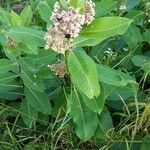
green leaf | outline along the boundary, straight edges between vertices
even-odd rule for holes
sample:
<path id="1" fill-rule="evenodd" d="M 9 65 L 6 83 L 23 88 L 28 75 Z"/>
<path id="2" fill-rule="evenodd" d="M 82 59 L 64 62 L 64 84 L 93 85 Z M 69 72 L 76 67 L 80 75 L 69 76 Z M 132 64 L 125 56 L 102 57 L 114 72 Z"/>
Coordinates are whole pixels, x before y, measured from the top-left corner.
<path id="1" fill-rule="evenodd" d="M 50 103 L 49 98 L 44 92 L 40 93 L 42 92 L 38 92 L 32 89 L 25 84 L 25 93 L 26 99 L 32 107 L 33 107 L 38 111 L 43 113 L 44 114 L 50 114 L 51 112 L 51 107 Z"/>
<path id="2" fill-rule="evenodd" d="M 135 79 L 131 76 L 122 72 L 123 71 L 117 70 L 116 70 L 105 65 L 99 64 L 97 66 L 98 76 L 99 74 L 99 80 L 104 83 L 111 85 L 120 86 L 125 86 L 129 83 L 136 84 L 136 83 Z"/>
<path id="3" fill-rule="evenodd" d="M 98 125 L 99 124 L 97 129 L 96 132 L 96 138 L 104 140 L 105 138 L 106 140 L 106 136 L 107 132 L 113 128 L 113 124 L 112 119 L 109 112 L 106 107 L 105 107 L 101 114 L 100 115 L 98 121 L 99 119 L 98 123 L 99 121 Z"/>
<path id="4" fill-rule="evenodd" d="M 13 100 L 15 100 L 24 96 L 23 89 L 21 85 L 20 86 L 17 80 L 16 82 L 15 78 L 18 76 L 12 73 L 8 72 L 6 73 L 0 74 L 1 79 L 0 80 L 0 99 Z"/>
<path id="5" fill-rule="evenodd" d="M 27 126 L 27 127 L 31 128 L 34 124 L 35 126 L 35 122 L 38 116 L 38 112 L 30 105 L 26 99 L 24 99 L 21 104 L 21 110 L 20 108 L 21 114 L 21 116 L 24 122 Z"/>
<path id="6" fill-rule="evenodd" d="M 49 122 L 49 115 L 45 114 L 39 112 L 38 114 L 38 118 L 37 122 L 42 125 L 47 126 Z"/>
<path id="7" fill-rule="evenodd" d="M 94 20 L 91 25 L 85 27 L 81 32 L 81 36 L 85 37 L 94 38 L 106 39 L 106 38 L 118 35 L 120 35 L 124 34 L 127 30 L 132 21 L 132 20 L 126 18 L 118 17 L 102 17 L 104 18 L 96 19 Z"/>
<path id="8" fill-rule="evenodd" d="M 20 16 L 17 14 L 12 10 L 10 14 L 12 24 L 14 27 L 22 24 Z"/>
<path id="9" fill-rule="evenodd" d="M 0 21 L 2 24 L 4 28 L 9 28 L 11 25 L 10 13 L 6 11 L 2 8 L 0 6 Z"/>
<path id="10" fill-rule="evenodd" d="M 6 52 L 17 58 L 21 55 L 21 50 L 20 52 L 21 46 L 20 48 L 18 44 L 16 47 L 13 47 L 9 45 L 7 45 L 5 49 L 5 54 Z"/>
<path id="11" fill-rule="evenodd" d="M 146 73 L 147 75 L 150 74 L 150 62 L 146 63 L 145 63 L 143 67 L 143 69 Z"/>
<path id="12" fill-rule="evenodd" d="M 0 73 L 0 83 L 8 83 L 12 81 L 19 76 L 17 75 L 16 75 L 10 72 L 5 72 L 7 73 Z"/>
<path id="13" fill-rule="evenodd" d="M 79 138 L 85 141 L 90 139 L 94 134 L 98 125 L 97 115 L 84 104 L 80 96 L 76 91 L 70 94 L 69 99 L 68 109 L 70 110 L 70 114 L 73 119 L 73 121 L 75 124 L 76 125 L 75 130 L 76 133 Z"/>
<path id="14" fill-rule="evenodd" d="M 99 17 L 104 16 L 108 14 L 117 7 L 117 1 L 113 0 L 103 0 L 101 1 L 96 3 L 95 7 L 96 17 Z"/>
<path id="15" fill-rule="evenodd" d="M 104 93 L 104 91 L 101 84 L 101 93 L 97 98 L 89 99 L 86 95 L 82 94 L 82 98 L 84 102 L 87 106 L 88 107 L 94 112 L 100 114 L 102 112 L 105 102 Z"/>
<path id="16" fill-rule="evenodd" d="M 65 0 L 59 0 L 61 7 L 65 10 L 67 10 L 68 6 L 67 1 Z"/>
<path id="17" fill-rule="evenodd" d="M 21 42 L 28 45 L 43 47 L 45 43 L 43 38 L 45 33 L 42 31 L 37 29 L 33 29 L 20 26 L 10 29 L 8 33 L 7 34 L 8 36 L 17 42 Z"/>
<path id="18" fill-rule="evenodd" d="M 20 76 L 22 79 L 24 83 L 25 84 L 32 89 L 38 91 L 39 92 L 43 92 L 44 90 L 43 84 L 42 87 L 40 83 L 39 85 L 37 81 L 36 83 L 36 78 L 33 77 L 32 74 L 27 72 L 23 70 L 21 70 L 21 72 Z"/>
<path id="19" fill-rule="evenodd" d="M 93 46 L 97 45 L 104 40 L 106 39 L 104 38 L 98 38 L 100 39 L 95 38 L 83 37 L 79 35 L 78 37 L 73 40 L 73 42 L 72 46 L 79 47 L 89 46 Z"/>
<path id="20" fill-rule="evenodd" d="M 52 11 L 54 6 L 54 5 L 56 2 L 56 0 L 45 0 L 47 4 L 48 4 L 51 9 Z"/>
<path id="21" fill-rule="evenodd" d="M 33 15 L 32 11 L 31 6 L 27 5 L 29 6 L 26 6 L 23 10 L 20 15 L 22 21 L 22 25 L 25 26 L 29 26 L 31 22 Z"/>
<path id="22" fill-rule="evenodd" d="M 23 43 L 19 43 L 18 42 L 17 47 L 13 47 L 12 49 L 12 47 L 8 49 L 9 53 L 10 53 L 16 56 L 15 54 L 18 53 L 16 51 L 18 50 L 19 51 L 18 54 L 18 56 L 20 51 L 20 55 L 22 51 L 24 54 L 33 54 L 37 55 L 38 53 L 38 47 L 30 45 L 27 45 Z"/>
<path id="23" fill-rule="evenodd" d="M 127 8 L 127 10 L 129 10 L 133 8 L 138 5 L 139 5 L 140 1 L 141 0 L 126 0 L 126 3 L 125 4 Z"/>
<path id="24" fill-rule="evenodd" d="M 31 59 L 27 57 L 28 58 L 20 58 L 19 60 L 19 64 L 21 67 L 21 71 L 20 76 L 25 84 L 29 86 L 31 88 L 37 91 L 42 92 L 44 91 L 44 84 L 42 80 L 37 79 L 37 73 L 39 70 L 40 69 L 38 65 L 36 63 L 35 65 L 35 61 L 34 63 L 35 59 Z"/>
<path id="25" fill-rule="evenodd" d="M 1 72 L 5 73 L 13 69 L 15 65 L 15 63 L 14 63 L 8 59 L 0 59 L 0 72 L 3 73 Z"/>
<path id="26" fill-rule="evenodd" d="M 23 88 L 20 87 L 18 88 L 15 87 L 15 90 L 14 88 L 9 91 L 8 88 L 6 90 L 2 91 L 0 89 L 0 99 L 4 99 L 12 101 L 13 100 L 15 100 L 23 97 L 24 95 Z"/>
<path id="27" fill-rule="evenodd" d="M 146 30 L 143 34 L 144 41 L 148 42 L 150 45 L 150 30 Z"/>
<path id="28" fill-rule="evenodd" d="M 150 72 L 150 57 L 148 56 L 146 56 L 142 55 L 144 56 L 140 55 L 136 55 L 132 57 L 132 60 L 135 65 L 142 68 L 146 73 L 147 74 L 149 74 Z"/>
<path id="29" fill-rule="evenodd" d="M 35 74 L 38 70 L 37 64 L 36 67 L 34 63 L 35 60 L 28 57 L 20 57 L 19 62 L 19 64 L 24 71 L 28 73 L 34 73 Z"/>
<path id="30" fill-rule="evenodd" d="M 133 23 L 132 24 L 143 26 L 144 16 L 144 12 L 140 10 L 133 9 L 131 10 L 124 16 L 130 19 L 133 19 Z"/>
<path id="31" fill-rule="evenodd" d="M 103 84 L 105 95 L 104 93 L 106 100 L 107 98 L 106 104 L 110 106 L 110 107 L 115 109 L 118 110 L 123 110 L 125 105 L 124 106 L 124 101 L 127 104 L 134 103 L 135 100 L 134 99 L 135 92 L 137 92 L 139 87 L 137 86 L 139 85 L 129 84 L 125 85 L 127 86 L 117 86 L 105 84 Z"/>
<path id="32" fill-rule="evenodd" d="M 149 134 L 143 138 L 143 142 L 141 148 L 141 150 L 149 150 L 150 144 L 150 134 Z"/>
<path id="33" fill-rule="evenodd" d="M 132 57 L 132 60 L 135 65 L 139 67 L 143 67 L 146 63 L 150 62 L 150 57 L 148 56 L 140 55 L 136 55 Z"/>
<path id="34" fill-rule="evenodd" d="M 0 74 L 1 79 L 0 80 L 0 98 L 3 99 L 12 100 L 16 100 L 18 98 L 22 98 L 20 97 L 24 96 L 23 90 L 22 86 L 18 84 L 18 82 L 14 79 L 18 76 L 12 73 L 7 72 L 7 73 Z"/>
<path id="35" fill-rule="evenodd" d="M 130 97 L 133 96 L 134 96 L 136 90 L 137 91 L 138 89 L 138 85 L 135 86 L 134 84 L 132 87 L 132 84 L 128 84 L 125 86 L 117 86 L 113 85 L 103 84 L 105 95 L 105 96 L 107 99 L 115 102 L 116 100 L 116 102 L 122 98 L 125 100 Z"/>
<path id="36" fill-rule="evenodd" d="M 44 1 L 44 3 L 42 0 L 40 3 L 39 1 L 38 7 L 39 13 L 41 17 L 44 21 L 48 23 L 51 22 L 50 17 L 52 13 L 52 9 L 48 4 L 48 3 Z"/>
<path id="37" fill-rule="evenodd" d="M 143 42 L 143 39 L 141 34 L 139 28 L 133 25 L 131 25 L 127 31 L 123 36 L 124 39 L 130 48 L 136 48 L 139 44 Z"/>
<path id="38" fill-rule="evenodd" d="M 79 50 L 75 51 L 70 51 L 68 57 L 67 56 L 68 62 L 69 74 L 70 72 L 72 82 L 75 84 L 78 89 L 82 91 L 85 95 L 91 99 L 95 97 L 98 97 L 100 93 L 100 87 L 99 85 L 97 72 L 96 67 L 94 62 L 86 53 Z"/>
<path id="39" fill-rule="evenodd" d="M 11 81 L 13 82 L 5 83 L 0 83 L 0 92 L 11 91 L 22 88 L 22 86 L 17 83 L 15 82 L 17 81 Z"/>
<path id="40" fill-rule="evenodd" d="M 6 41 L 6 37 L 5 37 L 4 33 L 0 33 L 0 44 L 3 45 L 4 45 Z"/>
<path id="41" fill-rule="evenodd" d="M 70 5 L 74 7 L 75 8 L 80 8 L 84 5 L 85 1 L 86 0 L 70 0 Z"/>
<path id="42" fill-rule="evenodd" d="M 28 59 L 29 57 L 34 63 L 35 61 L 35 66 L 37 69 L 37 66 L 45 66 L 43 65 L 47 66 L 48 64 L 52 64 L 56 62 L 57 60 L 57 54 L 53 51 L 46 51 L 42 49 L 38 51 L 38 55 L 28 55 Z M 26 61 L 29 62 L 29 60 Z"/>

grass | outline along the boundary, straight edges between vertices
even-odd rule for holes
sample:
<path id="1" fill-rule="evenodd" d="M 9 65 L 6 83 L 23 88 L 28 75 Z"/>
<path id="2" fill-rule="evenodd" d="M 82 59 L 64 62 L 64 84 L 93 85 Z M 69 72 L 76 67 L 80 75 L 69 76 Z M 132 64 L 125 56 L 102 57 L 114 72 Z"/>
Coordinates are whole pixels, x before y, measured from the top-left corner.
<path id="1" fill-rule="evenodd" d="M 90 149 L 98 149 L 101 147 L 102 150 L 106 150 L 111 148 L 115 148 L 116 143 L 120 143 L 120 146 L 124 145 L 127 150 L 131 149 L 131 146 L 134 142 L 135 147 L 142 143 L 142 139 L 134 137 L 144 137 L 150 133 L 150 104 L 147 105 L 145 102 L 150 100 L 150 92 L 146 86 L 146 77 L 148 76 L 144 76 L 139 82 L 140 86 L 141 84 L 142 89 L 146 89 L 147 96 L 141 98 L 143 102 L 139 102 L 139 98 L 136 93 L 134 99 L 135 102 L 131 104 L 126 104 L 122 98 L 124 105 L 124 111 L 118 111 L 116 112 L 112 111 L 112 118 L 114 118 L 114 124 L 117 124 L 116 127 L 108 131 L 106 141 L 98 140 L 93 137 L 90 142 L 85 142 L 78 139 L 76 135 L 74 134 L 72 126 L 70 125 L 72 120 L 64 110 L 64 108 L 60 109 L 55 119 L 51 117 L 48 123 L 47 118 L 43 118 L 43 120 L 37 118 L 37 124 L 32 128 L 28 128 L 24 125 L 22 120 L 20 118 L 21 113 L 16 105 L 12 104 L 8 106 L 6 100 L 0 100 L 0 150 L 42 150 L 54 150 L 61 149 L 59 150 L 74 149 L 79 149 L 83 150 Z M 33 0 L 28 1 L 20 0 L 0 0 L 0 5 L 8 10 L 13 9 L 16 11 L 20 11 L 23 7 L 29 3 L 32 4 Z M 120 62 L 114 67 L 116 68 L 122 62 Z M 19 101 L 17 105 L 20 105 Z M 119 124 L 115 123 L 119 121 Z M 136 108 L 135 110 L 131 108 Z"/>
<path id="2" fill-rule="evenodd" d="M 98 141 L 93 138 L 90 142 L 83 142 L 78 139 L 73 133 L 73 129 L 65 122 L 69 121 L 68 115 L 66 118 L 61 118 L 60 113 L 58 115 L 56 120 L 47 123 L 42 120 L 36 120 L 40 122 L 43 121 L 43 126 L 37 124 L 35 128 L 26 128 L 19 119 L 20 113 L 16 108 L 5 105 L 1 100 L 0 107 L 0 145 L 1 149 L 22 150 L 42 149 L 44 150 L 55 149 L 53 150 L 60 149 L 98 149 L 100 143 L 102 148 L 109 148 L 114 146 L 114 144 L 118 142 L 123 144 L 130 149 L 131 143 L 138 144 L 142 143 L 142 140 L 134 140 L 135 134 L 143 137 L 149 133 L 150 133 L 150 121 L 149 123 L 150 115 L 150 104 L 146 105 L 143 103 L 138 103 L 139 112 L 141 112 L 137 118 L 135 111 L 130 114 L 128 114 L 126 110 L 124 113 L 114 113 L 113 116 L 121 116 L 122 120 L 115 129 L 110 130 L 107 134 L 107 138 L 106 142 L 102 143 L 101 141 Z M 130 109 L 129 107 L 128 105 L 128 109 Z M 132 108 L 134 104 L 133 103 Z"/>

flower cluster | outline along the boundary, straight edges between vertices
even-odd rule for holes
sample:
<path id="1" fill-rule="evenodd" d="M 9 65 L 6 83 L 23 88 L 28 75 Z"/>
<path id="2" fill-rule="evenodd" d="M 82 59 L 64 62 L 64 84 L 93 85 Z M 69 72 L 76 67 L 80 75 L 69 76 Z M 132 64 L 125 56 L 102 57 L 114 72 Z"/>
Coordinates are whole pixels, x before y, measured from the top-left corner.
<path id="1" fill-rule="evenodd" d="M 58 53 L 60 53 L 64 54 L 65 50 L 69 48 L 70 44 L 70 42 L 65 36 L 63 32 L 54 28 L 49 28 L 48 31 L 45 36 L 44 39 L 46 42 L 45 49 L 47 49 L 51 48 Z"/>
<path id="2" fill-rule="evenodd" d="M 77 37 L 81 29 L 83 24 L 84 24 L 84 16 L 82 15 L 78 12 L 72 7 L 70 7 L 66 10 L 62 10 L 58 2 L 55 4 L 54 11 L 52 14 L 52 18 L 51 18 L 54 24 L 54 28 L 58 29 L 56 30 L 61 30 L 64 34 L 70 36 L 68 37 L 73 38 Z"/>
<path id="3" fill-rule="evenodd" d="M 71 43 L 74 38 L 78 36 L 84 24 L 89 25 L 94 19 L 95 13 L 94 8 L 95 4 L 90 0 L 86 2 L 84 8 L 85 12 L 82 14 L 77 10 L 71 6 L 69 6 L 69 0 L 68 3 L 68 8 L 65 10 L 62 9 L 60 4 L 57 2 L 55 3 L 53 12 L 51 18 L 51 19 L 53 22 L 53 27 L 50 28 L 46 34 L 44 38 L 46 42 L 45 49 L 47 49 L 51 48 L 58 53 L 64 54 L 66 50 L 68 50 L 70 47 Z"/>
<path id="4" fill-rule="evenodd" d="M 67 70 L 66 65 L 64 61 L 60 61 L 60 59 L 56 64 L 48 65 L 48 66 L 54 74 L 60 77 L 60 78 L 64 78 L 67 73 Z"/>
<path id="5" fill-rule="evenodd" d="M 90 25 L 88 24 L 92 24 L 91 23 L 94 19 L 95 13 L 94 6 L 95 8 L 95 3 L 90 0 L 91 1 L 88 1 L 85 5 L 85 24 Z"/>

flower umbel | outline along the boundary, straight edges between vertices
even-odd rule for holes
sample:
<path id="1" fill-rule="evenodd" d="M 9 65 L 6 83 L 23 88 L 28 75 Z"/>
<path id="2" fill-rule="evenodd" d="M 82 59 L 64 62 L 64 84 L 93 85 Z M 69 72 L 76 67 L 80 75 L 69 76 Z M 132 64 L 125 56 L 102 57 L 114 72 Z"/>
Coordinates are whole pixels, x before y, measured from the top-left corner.
<path id="1" fill-rule="evenodd" d="M 50 71 L 55 72 L 53 73 L 61 78 L 64 78 L 67 73 L 67 70 L 66 65 L 64 61 L 59 61 L 55 64 L 49 65 L 47 66 L 52 70 Z"/>
<path id="2" fill-rule="evenodd" d="M 68 7 L 68 9 L 66 10 L 62 10 L 59 3 L 57 2 L 54 7 L 54 13 L 53 11 L 52 16 L 51 18 L 54 24 L 54 28 L 58 30 L 59 29 L 66 35 L 70 37 L 70 38 L 74 38 L 78 36 L 83 24 L 84 24 L 85 19 L 84 15 L 82 15 L 78 12 L 72 7 Z"/>
<path id="3" fill-rule="evenodd" d="M 64 54 L 66 50 L 67 50 L 71 47 L 71 43 L 75 37 L 76 38 L 78 36 L 84 24 L 89 25 L 94 19 L 95 13 L 94 8 L 95 4 L 90 0 L 86 2 L 84 6 L 83 6 L 85 11 L 84 12 L 82 15 L 79 10 L 71 6 L 69 6 L 69 0 L 68 1 L 68 8 L 65 10 L 62 9 L 60 3 L 58 2 L 55 3 L 53 12 L 51 18 L 51 19 L 53 22 L 53 27 L 49 28 L 48 31 L 45 36 L 44 39 L 46 42 L 45 49 L 47 49 L 51 48 L 58 53 Z"/>
<path id="4" fill-rule="evenodd" d="M 95 9 L 94 11 L 95 3 L 90 0 L 89 1 L 85 3 L 85 24 L 89 25 L 90 24 L 91 24 L 94 19 L 95 15 Z"/>
<path id="5" fill-rule="evenodd" d="M 45 49 L 47 49 L 51 48 L 58 53 L 64 54 L 67 49 L 69 49 L 70 43 L 69 39 L 66 38 L 63 32 L 54 28 L 50 28 L 46 34 L 44 38 L 46 42 Z"/>

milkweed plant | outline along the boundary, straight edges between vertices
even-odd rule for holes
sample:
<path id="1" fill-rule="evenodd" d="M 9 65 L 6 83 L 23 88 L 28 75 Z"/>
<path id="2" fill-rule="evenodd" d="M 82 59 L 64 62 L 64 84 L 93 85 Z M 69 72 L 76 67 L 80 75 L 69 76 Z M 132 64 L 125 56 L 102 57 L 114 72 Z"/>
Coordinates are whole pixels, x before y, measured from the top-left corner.
<path id="1" fill-rule="evenodd" d="M 122 110 L 125 104 L 124 99 L 136 99 L 140 88 L 134 75 L 126 70 L 122 64 L 126 58 L 122 59 L 122 54 L 131 54 L 130 48 L 135 49 L 134 41 L 129 40 L 130 34 L 139 30 L 134 25 L 135 21 L 131 17 L 118 15 L 101 15 L 103 6 L 104 1 L 99 2 L 90 0 L 45 0 L 38 2 L 34 2 L 34 5 L 27 5 L 24 9 L 17 12 L 13 10 L 7 11 L 0 7 L 0 40 L 2 53 L 0 61 L 0 98 L 4 100 L 2 104 L 13 104 L 13 108 L 19 111 L 19 120 L 22 120 L 26 127 L 37 130 L 36 128 L 39 124 L 43 125 L 56 123 L 58 128 L 62 129 L 66 126 L 70 126 L 77 137 L 83 141 L 87 141 L 93 138 L 106 140 L 114 131 L 114 125 L 110 113 L 110 108 Z M 148 76 L 148 65 L 137 63 L 134 56 L 133 61 L 138 66 L 142 65 L 142 69 L 145 71 L 145 75 Z M 125 9 L 120 2 L 120 7 L 116 7 L 116 3 L 114 3 L 116 9 L 112 10 L 117 13 L 119 12 L 124 13 Z M 116 50 L 107 43 L 116 42 L 122 50 L 122 52 Z M 127 43 L 122 46 L 119 42 L 124 38 Z M 58 116 L 64 116 L 63 121 L 57 122 Z M 129 47 L 125 46 L 129 43 L 131 43 Z M 111 2 L 114 0 L 106 0 Z"/>

